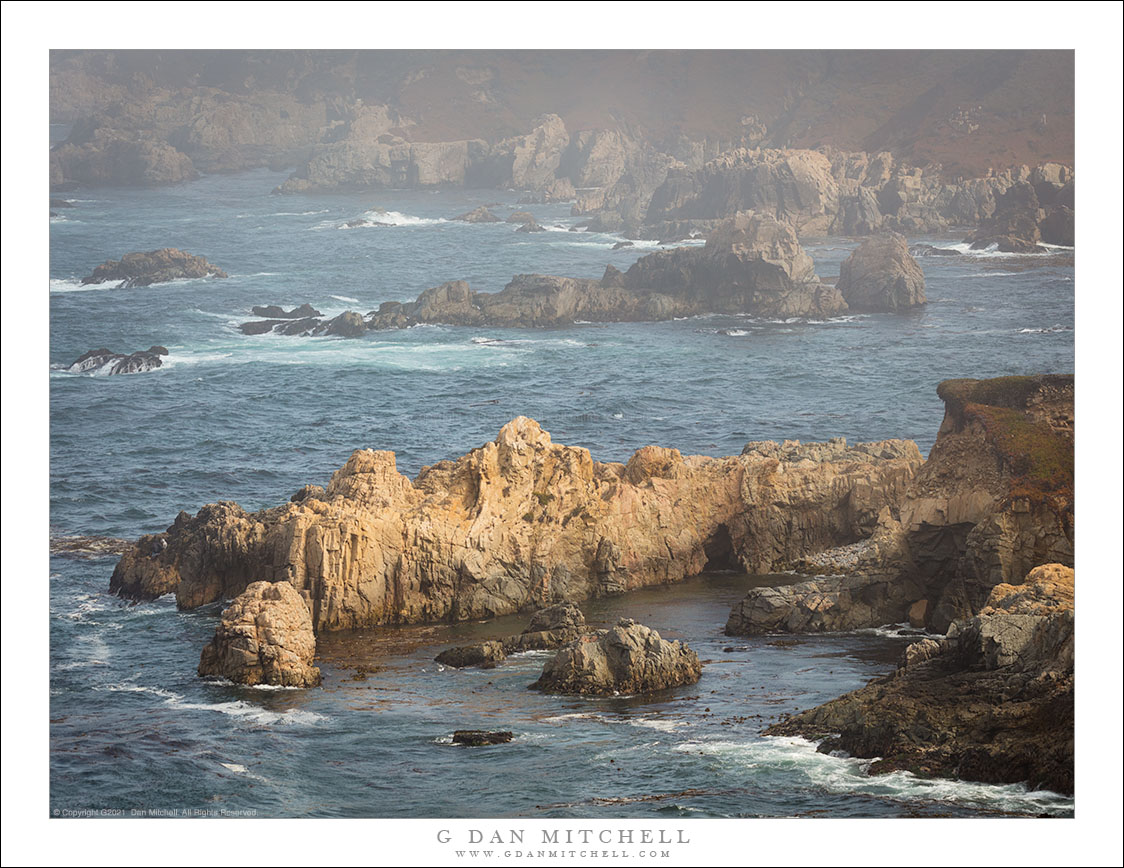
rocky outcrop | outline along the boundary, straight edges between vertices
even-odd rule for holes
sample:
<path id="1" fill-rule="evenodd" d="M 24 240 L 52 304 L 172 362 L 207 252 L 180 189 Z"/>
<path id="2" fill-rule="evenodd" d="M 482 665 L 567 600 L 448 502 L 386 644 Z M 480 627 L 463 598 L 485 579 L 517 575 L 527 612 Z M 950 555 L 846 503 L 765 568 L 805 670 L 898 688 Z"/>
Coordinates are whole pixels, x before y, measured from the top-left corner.
<path id="1" fill-rule="evenodd" d="M 254 316 L 277 319 L 299 319 L 322 316 L 321 312 L 308 303 L 305 303 L 288 311 L 279 305 L 253 306 L 252 311 Z"/>
<path id="2" fill-rule="evenodd" d="M 906 649 L 899 671 L 838 699 L 788 718 L 765 731 L 771 735 L 797 735 L 822 740 L 819 751 L 841 750 L 858 757 L 878 757 L 869 770 L 876 774 L 903 768 L 921 776 L 943 776 L 998 783 L 1020 783 L 1072 794 L 1074 769 L 1073 570 L 1054 563 L 1033 569 L 1019 586 L 997 585 L 979 615 L 955 624 L 945 640 L 924 639 Z"/>
<path id="3" fill-rule="evenodd" d="M 288 582 L 257 581 L 249 585 L 224 612 L 213 639 L 203 650 L 198 670 L 199 676 L 219 676 L 241 684 L 310 687 L 320 683 L 320 670 L 312 665 L 315 654 L 315 638 L 308 609 L 303 599 Z"/>
<path id="4" fill-rule="evenodd" d="M 1013 184 L 1001 195 L 997 197 L 995 213 L 982 221 L 977 231 L 967 239 L 973 249 L 995 248 L 1001 252 L 1016 253 L 1047 253 L 1041 242 L 1069 246 L 1074 245 L 1073 174 L 1063 167 L 1052 165 L 1038 168 L 1025 179 Z"/>
<path id="5" fill-rule="evenodd" d="M 439 663 L 456 668 L 475 666 L 490 668 L 505 660 L 508 654 L 534 650 L 548 650 L 560 647 L 572 641 L 586 631 L 584 615 L 574 603 L 562 602 L 541 610 L 535 613 L 528 628 L 519 634 L 503 639 L 447 649 L 438 654 L 435 659 Z"/>
<path id="6" fill-rule="evenodd" d="M 944 381 L 937 390 L 946 404 L 946 414 L 932 452 L 909 485 L 898 512 L 883 511 L 870 538 L 845 548 L 824 551 L 794 563 L 799 570 L 830 576 L 782 588 L 753 589 L 732 611 L 727 628 L 732 633 L 850 629 L 907 621 L 944 633 L 954 621 L 966 619 L 981 611 L 996 585 L 1016 581 L 1038 562 L 1074 563 L 1073 471 L 1073 376 L 1044 376 Z"/>
<path id="7" fill-rule="evenodd" d="M 922 459 L 912 441 L 847 444 L 752 443 L 739 457 L 682 456 L 677 450 L 651 446 L 638 450 L 626 464 L 594 462 L 586 449 L 557 445 L 534 421 L 521 416 L 504 426 L 496 439 L 462 457 L 424 468 L 413 481 L 396 472 L 394 453 L 358 450 L 333 477 L 323 494 L 251 514 L 229 501 L 206 506 L 194 517 L 183 512 L 165 532 L 141 538 L 116 566 L 110 590 L 133 599 L 150 599 L 173 591 L 184 610 L 236 595 L 256 580 L 288 581 L 307 599 L 316 631 L 390 624 L 478 619 L 680 580 L 711 567 L 767 572 L 817 552 L 869 536 L 886 506 L 895 507 Z"/>
<path id="8" fill-rule="evenodd" d="M 162 356 L 169 355 L 166 347 L 155 345 L 146 350 L 129 354 L 120 354 L 104 348 L 88 351 L 72 363 L 67 369 L 70 373 L 89 373 L 97 375 L 111 375 L 136 373 L 150 371 L 162 366 Z"/>
<path id="9" fill-rule="evenodd" d="M 473 210 L 453 218 L 456 221 L 472 223 L 492 223 L 501 222 L 500 218 L 495 215 L 485 206 L 481 206 Z"/>
<path id="10" fill-rule="evenodd" d="M 52 150 L 50 154 L 50 189 L 71 189 L 76 183 L 91 186 L 137 186 L 148 187 L 178 184 L 198 178 L 198 173 L 190 157 L 167 142 L 156 140 L 139 140 L 111 129 L 98 129 L 87 140 L 69 141 Z"/>
<path id="11" fill-rule="evenodd" d="M 501 641 L 489 641 L 467 646 L 460 646 L 444 650 L 435 657 L 435 661 L 443 665 L 458 668 L 478 667 L 483 668 L 493 668 L 508 656 Z"/>
<path id="12" fill-rule="evenodd" d="M 663 640 L 657 632 L 630 619 L 621 619 L 613 628 L 582 637 L 562 648 L 557 655 L 545 664 L 541 677 L 530 687 L 547 693 L 609 696 L 645 693 L 695 683 L 701 675 L 701 665 L 696 654 L 681 642 Z"/>
<path id="13" fill-rule="evenodd" d="M 611 268 L 602 280 L 519 274 L 499 293 L 475 293 L 465 281 L 454 281 L 425 291 L 412 303 L 385 302 L 368 320 L 371 328 L 400 328 L 422 323 L 508 327 L 560 327 L 581 321 L 647 321 L 709 313 L 808 316 L 828 315 L 847 309 L 839 291 L 818 281 L 812 261 L 787 225 L 757 214 L 740 214 L 720 224 L 703 247 L 679 248 L 643 256 L 625 274 Z"/>
<path id="14" fill-rule="evenodd" d="M 906 238 L 896 233 L 885 233 L 866 239 L 840 266 L 840 274 L 836 287 L 843 296 L 850 310 L 858 312 L 881 311 L 900 312 L 925 304 L 925 282 L 922 270 L 910 253 Z"/>
<path id="15" fill-rule="evenodd" d="M 361 314 L 353 311 L 348 311 L 326 320 L 320 318 L 318 311 L 314 311 L 316 316 L 292 317 L 304 308 L 299 308 L 282 319 L 270 319 L 249 321 L 241 324 L 238 329 L 245 335 L 257 335 L 269 333 L 292 336 L 319 336 L 362 337 L 368 331 L 368 324 Z M 261 309 L 255 308 L 255 313 Z"/>
<path id="16" fill-rule="evenodd" d="M 164 248 L 144 253 L 128 253 L 120 261 L 110 260 L 96 267 L 93 272 L 82 279 L 82 284 L 98 284 L 118 280 L 118 288 L 132 288 L 184 279 L 209 278 L 224 278 L 229 277 L 224 271 L 200 256 L 196 256 L 174 248 Z"/>

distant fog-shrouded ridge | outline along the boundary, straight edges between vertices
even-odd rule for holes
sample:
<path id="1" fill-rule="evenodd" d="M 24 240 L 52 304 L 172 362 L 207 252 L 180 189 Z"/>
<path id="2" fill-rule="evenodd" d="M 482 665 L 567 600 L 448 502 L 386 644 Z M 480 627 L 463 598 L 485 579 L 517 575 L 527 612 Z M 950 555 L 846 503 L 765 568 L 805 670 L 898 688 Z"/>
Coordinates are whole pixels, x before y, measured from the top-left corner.
<path id="1" fill-rule="evenodd" d="M 502 51 L 54 51 L 51 56 L 51 120 L 73 126 L 51 156 L 51 187 L 60 190 L 82 185 L 164 186 L 210 173 L 265 167 L 292 172 L 278 190 L 290 193 L 443 186 L 508 187 L 526 191 L 528 201 L 573 201 L 573 213 L 589 215 L 596 229 L 668 236 L 701 229 L 740 210 L 766 210 L 795 224 L 803 234 L 868 234 L 883 228 L 928 232 L 981 223 L 994 215 L 997 197 L 1035 171 L 1065 184 L 1074 163 L 1072 51 Z"/>

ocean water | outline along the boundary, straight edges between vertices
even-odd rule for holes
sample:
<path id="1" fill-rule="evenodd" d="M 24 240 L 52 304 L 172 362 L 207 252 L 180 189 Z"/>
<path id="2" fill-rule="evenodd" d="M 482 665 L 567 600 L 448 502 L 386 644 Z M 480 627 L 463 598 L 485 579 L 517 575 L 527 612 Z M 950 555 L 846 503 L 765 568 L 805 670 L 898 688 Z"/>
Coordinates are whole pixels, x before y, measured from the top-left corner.
<path id="1" fill-rule="evenodd" d="M 609 262 L 624 270 L 655 243 L 612 251 L 616 236 L 573 232 L 567 205 L 517 205 L 513 191 L 386 191 L 346 195 L 283 197 L 269 194 L 285 175 L 256 170 L 159 190 L 87 190 L 66 194 L 75 204 L 50 220 L 50 468 L 52 533 L 131 537 L 165 528 L 179 511 L 230 498 L 251 509 L 278 504 L 307 482 L 323 483 L 356 447 L 394 449 L 403 473 L 481 445 L 517 414 L 533 416 L 560 442 L 588 447 L 597 460 L 623 460 L 645 443 L 673 446 L 686 453 L 735 454 L 747 440 L 908 437 L 929 450 L 944 412 L 934 386 L 949 377 L 1073 371 L 1074 252 L 1035 257 L 983 253 L 923 257 L 929 305 L 909 315 L 845 315 L 824 320 L 700 317 L 665 323 L 576 325 L 548 331 L 422 327 L 353 339 L 244 336 L 236 330 L 255 304 L 312 304 L 327 315 L 405 299 L 445 280 L 464 278 L 479 290 L 499 290 L 516 272 L 598 277 Z M 168 599 L 131 607 L 105 593 L 115 559 L 50 557 L 51 809 L 257 810 L 260 816 L 517 816 L 522 817 L 899 816 L 1073 813 L 1073 800 L 1024 788 L 866 775 L 863 761 L 819 754 L 811 743 L 759 735 L 775 715 L 820 703 L 891 669 L 908 637 L 896 629 L 803 638 L 795 647 L 721 636 L 728 610 L 752 583 L 787 580 L 722 574 L 585 605 L 589 619 L 605 625 L 626 614 L 691 644 L 707 662 L 699 684 L 657 696 L 593 700 L 544 697 L 525 689 L 542 668 L 543 654 L 528 654 L 489 671 L 443 669 L 432 658 L 445 644 L 520 631 L 526 619 L 326 635 L 318 648 L 326 686 L 310 691 L 251 689 L 194 678 L 199 652 L 213 631 L 221 605 L 181 614 Z M 79 279 L 105 260 L 168 245 L 203 255 L 231 276 L 137 288 L 81 287 Z M 167 345 L 164 368 L 144 374 L 109 377 L 69 374 L 64 368 L 89 348 L 131 351 Z M 527 209 L 553 231 L 523 235 L 510 224 L 463 224 L 449 219 L 486 202 L 500 215 Z M 447 743 L 459 728 L 511 728 L 517 736 L 509 745 L 466 750 Z M 805 242 L 821 276 L 833 277 L 855 242 L 830 239 Z M 343 224 L 363 214 L 394 226 L 346 229 Z M 954 248 L 959 237 L 910 239 Z"/>

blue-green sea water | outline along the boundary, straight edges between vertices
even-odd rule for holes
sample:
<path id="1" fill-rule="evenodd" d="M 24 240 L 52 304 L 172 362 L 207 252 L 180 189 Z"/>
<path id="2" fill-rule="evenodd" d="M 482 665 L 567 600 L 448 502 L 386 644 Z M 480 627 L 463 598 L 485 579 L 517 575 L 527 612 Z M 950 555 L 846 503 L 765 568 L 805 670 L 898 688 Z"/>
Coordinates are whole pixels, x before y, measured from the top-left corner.
<path id="1" fill-rule="evenodd" d="M 700 317 L 664 323 L 585 324 L 549 331 L 422 327 L 353 339 L 243 336 L 236 328 L 257 304 L 312 304 L 327 315 L 413 298 L 424 288 L 461 277 L 478 290 L 499 290 L 516 272 L 598 277 L 609 262 L 623 270 L 655 244 L 612 250 L 619 237 L 573 231 L 567 204 L 521 206 L 553 231 L 525 235 L 510 224 L 464 224 L 450 218 L 488 202 L 502 218 L 517 208 L 513 191 L 397 191 L 293 197 L 270 195 L 285 175 L 256 170 L 159 190 L 78 190 L 50 225 L 50 491 L 52 533 L 127 537 L 164 529 L 180 510 L 227 498 L 251 509 L 278 504 L 307 482 L 323 483 L 355 448 L 394 449 L 405 473 L 483 444 L 516 414 L 534 416 L 558 442 L 586 446 L 599 460 L 622 460 L 649 442 L 703 454 L 736 454 L 748 440 L 907 437 L 930 449 L 944 412 L 934 388 L 942 378 L 1073 371 L 1074 275 L 1072 250 L 1036 257 L 983 254 L 921 257 L 930 302 L 920 313 L 774 321 L 743 317 Z M 249 689 L 198 680 L 193 672 L 222 606 L 180 614 L 170 599 L 131 607 L 105 593 L 115 559 L 51 556 L 51 809 L 255 809 L 259 816 L 475 817 L 894 816 L 1072 813 L 1073 800 L 1020 787 L 919 780 L 903 773 L 868 778 L 862 760 L 818 754 L 809 742 L 759 736 L 770 718 L 832 698 L 890 669 L 908 638 L 896 628 L 807 638 L 794 647 L 721 636 L 729 608 L 758 577 L 721 574 L 585 605 L 589 619 L 602 624 L 626 614 L 690 644 L 707 662 L 699 684 L 655 697 L 597 700 L 545 697 L 526 690 L 545 658 L 531 653 L 490 671 L 446 670 L 431 660 L 441 647 L 469 636 L 500 636 L 523 629 L 523 619 L 330 635 L 319 642 L 324 688 L 306 691 Z M 80 278 L 106 259 L 169 245 L 205 256 L 231 276 L 131 289 L 80 286 Z M 149 373 L 111 377 L 69 374 L 64 368 L 89 348 L 138 351 L 157 343 L 170 349 L 164 367 Z M 517 738 L 509 745 L 466 750 L 447 743 L 459 728 L 511 729 Z M 822 277 L 831 278 L 856 242 L 831 239 L 805 242 Z M 394 226 L 341 228 L 363 214 Z M 910 239 L 960 249 L 958 238 Z"/>

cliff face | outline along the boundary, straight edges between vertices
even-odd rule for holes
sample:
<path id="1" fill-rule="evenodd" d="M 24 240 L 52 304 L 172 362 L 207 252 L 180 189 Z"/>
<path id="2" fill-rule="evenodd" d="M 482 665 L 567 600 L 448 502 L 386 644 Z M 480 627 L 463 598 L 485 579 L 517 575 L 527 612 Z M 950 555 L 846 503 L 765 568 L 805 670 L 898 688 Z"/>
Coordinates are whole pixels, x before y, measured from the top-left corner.
<path id="1" fill-rule="evenodd" d="M 946 403 L 946 414 L 931 454 L 908 485 L 897 514 L 887 510 L 868 539 L 859 546 L 819 554 L 796 567 L 822 575 L 845 574 L 847 578 L 822 578 L 783 588 L 754 590 L 731 612 L 727 633 L 750 634 L 780 630 L 795 632 L 850 629 L 911 620 L 942 633 L 954 622 L 979 613 L 997 584 L 1019 582 L 1035 565 L 1056 562 L 1072 567 L 1074 557 L 1073 466 L 1074 454 L 1073 375 L 1046 375 L 983 380 L 950 380 L 939 384 L 938 393 Z"/>
<path id="2" fill-rule="evenodd" d="M 183 512 L 166 532 L 142 538 L 116 567 L 110 590 L 136 600 L 174 592 L 183 609 L 235 596 L 253 581 L 288 581 L 306 599 L 317 631 L 383 624 L 472 619 L 680 580 L 710 567 L 764 572 L 826 548 L 861 539 L 876 526 L 879 512 L 899 499 L 922 459 L 911 440 L 861 444 L 750 444 L 740 457 L 681 456 L 676 450 L 650 446 L 637 451 L 627 464 L 593 462 L 587 450 L 558 445 L 533 421 L 521 417 L 504 426 L 496 440 L 458 459 L 426 467 L 413 482 L 396 472 L 393 452 L 356 451 L 324 490 L 304 489 L 293 503 L 249 515 L 232 503 L 211 504 L 192 517 Z"/>
<path id="3" fill-rule="evenodd" d="M 932 626 L 942 633 L 952 621 L 980 610 L 996 584 L 1019 581 L 1032 567 L 1052 561 L 1072 566 L 1074 557 L 1074 381 L 1072 375 L 945 381 L 937 390 L 946 404 L 945 418 L 930 456 L 914 481 L 902 507 L 901 522 L 915 570 L 929 581 L 933 594 Z"/>

